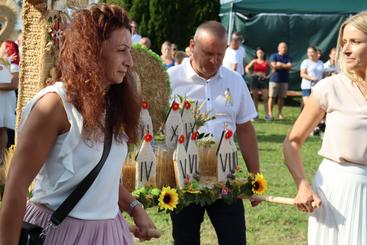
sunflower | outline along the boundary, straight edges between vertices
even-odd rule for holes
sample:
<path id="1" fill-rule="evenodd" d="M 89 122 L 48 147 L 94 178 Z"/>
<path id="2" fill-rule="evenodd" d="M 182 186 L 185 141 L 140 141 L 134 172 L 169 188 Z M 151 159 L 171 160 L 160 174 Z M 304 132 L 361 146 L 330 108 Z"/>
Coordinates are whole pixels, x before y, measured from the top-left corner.
<path id="1" fill-rule="evenodd" d="M 251 183 L 252 185 L 252 191 L 256 194 L 262 194 L 266 192 L 267 186 L 267 182 L 265 178 L 262 174 L 258 173 L 254 176 L 254 178 Z"/>
<path id="2" fill-rule="evenodd" d="M 169 187 L 163 187 L 160 195 L 158 200 L 159 202 L 159 209 L 163 210 L 169 210 L 173 211 L 174 207 L 175 209 L 178 202 L 178 195 L 176 191 L 176 189 L 172 189 Z"/>

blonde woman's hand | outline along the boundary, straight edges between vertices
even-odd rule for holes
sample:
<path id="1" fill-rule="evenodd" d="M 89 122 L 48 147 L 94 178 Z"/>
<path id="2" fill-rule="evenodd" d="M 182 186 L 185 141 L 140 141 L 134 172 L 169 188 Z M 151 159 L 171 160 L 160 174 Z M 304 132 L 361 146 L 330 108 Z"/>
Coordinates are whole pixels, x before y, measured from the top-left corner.
<path id="1" fill-rule="evenodd" d="M 299 210 L 305 212 L 312 212 L 317 208 L 321 206 L 321 201 L 317 194 L 313 191 L 311 187 L 307 181 L 302 181 L 299 186 L 297 195 L 294 200 L 294 203 Z"/>

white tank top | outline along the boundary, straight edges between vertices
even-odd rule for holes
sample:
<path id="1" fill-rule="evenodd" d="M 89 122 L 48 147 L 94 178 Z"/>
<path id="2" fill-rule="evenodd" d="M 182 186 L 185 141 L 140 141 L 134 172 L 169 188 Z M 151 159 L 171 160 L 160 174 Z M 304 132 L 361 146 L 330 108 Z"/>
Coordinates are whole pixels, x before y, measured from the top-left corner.
<path id="1" fill-rule="evenodd" d="M 83 119 L 81 115 L 73 105 L 67 101 L 64 87 L 62 81 L 57 83 L 42 90 L 24 107 L 20 124 L 19 129 L 18 137 L 21 137 L 21 131 L 31 110 L 37 101 L 47 93 L 54 92 L 58 94 L 62 100 L 69 122 L 71 126 L 69 131 L 59 136 L 46 161 L 35 179 L 35 186 L 32 193 L 32 202 L 44 205 L 55 211 L 66 198 L 99 161 L 102 155 L 103 149 L 103 142 L 93 143 L 84 141 L 81 136 L 83 124 Z M 81 219 L 91 220 L 110 219 L 115 218 L 119 211 L 118 201 L 119 193 L 119 185 L 122 166 L 127 153 L 127 137 L 125 137 L 122 144 L 113 140 L 109 155 L 103 167 L 92 185 L 82 198 L 70 213 L 69 216 Z"/>

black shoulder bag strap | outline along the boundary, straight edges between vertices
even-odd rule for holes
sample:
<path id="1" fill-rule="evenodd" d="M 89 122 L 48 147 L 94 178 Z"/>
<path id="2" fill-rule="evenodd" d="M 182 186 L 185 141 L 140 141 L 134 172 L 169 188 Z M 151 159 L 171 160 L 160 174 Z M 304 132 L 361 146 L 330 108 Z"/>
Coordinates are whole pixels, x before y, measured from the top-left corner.
<path id="1" fill-rule="evenodd" d="M 44 230 L 47 235 L 47 231 L 52 227 L 58 226 L 65 218 L 76 205 L 91 186 L 98 175 L 104 164 L 109 154 L 111 147 L 113 134 L 112 136 L 112 130 L 107 130 L 108 133 L 105 134 L 103 153 L 101 158 L 97 165 L 93 168 L 91 172 L 81 181 L 75 189 L 53 213 L 49 224 Z"/>

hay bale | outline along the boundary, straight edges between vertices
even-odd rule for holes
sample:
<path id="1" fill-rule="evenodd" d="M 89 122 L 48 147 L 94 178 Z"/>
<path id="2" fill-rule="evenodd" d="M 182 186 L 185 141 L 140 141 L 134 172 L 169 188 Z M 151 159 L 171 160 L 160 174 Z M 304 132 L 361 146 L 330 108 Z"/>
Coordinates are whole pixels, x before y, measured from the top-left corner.
<path id="1" fill-rule="evenodd" d="M 167 148 L 162 145 L 161 144 L 158 148 L 156 155 L 157 163 L 157 168 L 156 183 L 158 188 L 162 188 L 164 186 L 176 187 L 176 182 L 174 169 L 173 158 L 173 150 L 171 150 Z"/>
<path id="2" fill-rule="evenodd" d="M 216 179 L 217 173 L 217 158 L 216 153 L 218 146 L 218 144 L 210 144 L 212 145 L 202 146 L 198 146 L 199 163 L 200 169 L 200 176 L 206 176 L 215 177 Z"/>
<path id="3" fill-rule="evenodd" d="M 158 131 L 164 123 L 166 114 L 168 107 L 168 102 L 170 94 L 170 87 L 167 73 L 158 55 L 152 51 L 145 48 L 139 45 L 134 45 L 131 52 L 133 59 L 134 64 L 133 69 L 138 75 L 140 82 L 142 97 L 147 101 L 150 106 L 149 108 L 149 112 L 152 118 L 153 124 L 154 133 Z"/>
<path id="4" fill-rule="evenodd" d="M 47 43 L 47 21 L 46 16 L 27 1 L 23 1 L 23 11 L 22 15 L 23 19 L 23 37 L 22 60 L 20 65 L 19 82 L 19 88 L 17 108 L 17 126 L 19 122 L 22 109 L 27 102 L 40 90 L 45 87 L 44 65 L 46 52 L 45 47 Z"/>
<path id="5" fill-rule="evenodd" d="M 125 162 L 123 166 L 121 179 L 122 179 L 123 186 L 130 192 L 133 192 L 135 189 L 135 184 L 136 166 L 134 157 L 130 156 L 130 153 L 129 155 Z"/>
<path id="6" fill-rule="evenodd" d="M 2 159 L 1 159 L 3 163 L 0 167 L 0 200 L 2 199 L 2 195 L 4 191 L 6 180 L 9 169 L 10 163 L 12 159 L 15 150 L 15 146 L 13 145 L 8 149 L 4 150 L 4 151 L 0 156 L 2 155 Z"/>

